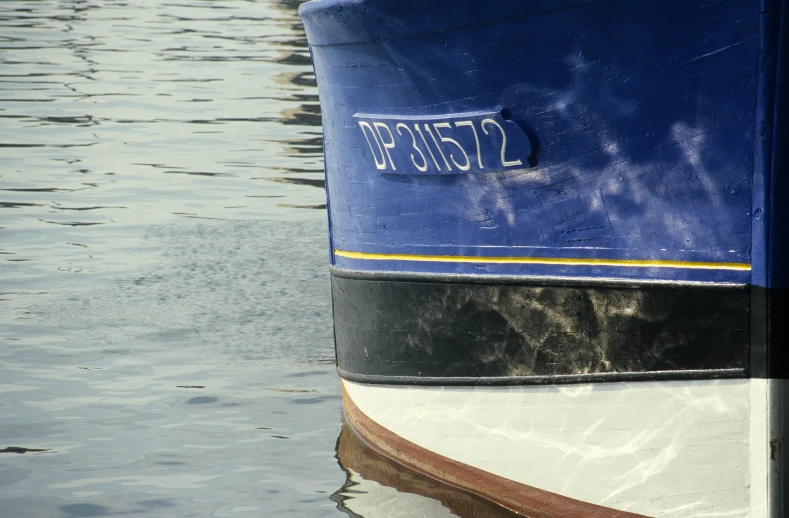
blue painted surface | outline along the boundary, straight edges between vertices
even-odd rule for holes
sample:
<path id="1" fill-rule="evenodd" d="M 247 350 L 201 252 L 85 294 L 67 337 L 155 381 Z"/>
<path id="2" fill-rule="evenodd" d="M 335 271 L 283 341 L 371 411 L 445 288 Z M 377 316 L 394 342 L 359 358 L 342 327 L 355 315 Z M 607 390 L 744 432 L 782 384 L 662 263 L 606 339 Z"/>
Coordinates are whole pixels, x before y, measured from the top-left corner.
<path id="1" fill-rule="evenodd" d="M 456 256 L 481 256 L 480 263 L 430 262 L 354 259 L 331 254 L 338 267 L 371 270 L 608 277 L 772 284 L 766 265 L 768 255 L 785 257 L 786 239 L 780 231 L 787 213 L 773 208 L 785 198 L 786 182 L 773 167 L 782 156 L 771 140 L 783 122 L 775 112 L 778 1 L 738 0 L 669 0 L 482 2 L 467 0 L 420 2 L 413 0 L 346 1 L 324 0 L 301 6 L 319 85 L 323 116 L 332 248 L 362 253 Z M 525 142 L 509 160 L 521 159 L 523 166 L 449 174 L 405 166 L 398 173 L 391 169 L 408 158 L 406 133 L 383 137 L 396 155 L 387 157 L 387 168 L 377 167 L 385 155 L 362 134 L 358 121 L 456 121 L 473 114 L 499 114 L 522 133 Z M 751 264 L 754 272 L 721 268 L 661 268 L 621 266 L 486 264 L 485 256 L 588 258 Z M 458 140 L 467 151 L 474 146 L 452 123 L 444 135 Z M 773 261 L 771 271 L 787 269 Z M 457 149 L 444 141 L 446 153 Z M 423 164 L 416 154 L 412 166 Z"/>

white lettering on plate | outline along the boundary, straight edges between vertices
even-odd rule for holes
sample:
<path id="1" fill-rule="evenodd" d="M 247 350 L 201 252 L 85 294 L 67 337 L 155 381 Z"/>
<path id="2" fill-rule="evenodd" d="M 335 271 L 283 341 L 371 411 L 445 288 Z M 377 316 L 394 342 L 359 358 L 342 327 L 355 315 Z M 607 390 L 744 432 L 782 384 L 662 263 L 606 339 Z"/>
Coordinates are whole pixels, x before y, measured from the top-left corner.
<path id="1" fill-rule="evenodd" d="M 374 168 L 382 173 L 401 174 L 459 174 L 497 172 L 523 167 L 524 160 L 532 154 L 531 144 L 523 131 L 517 124 L 502 117 L 500 112 L 417 117 L 404 117 L 355 114 L 362 145 L 369 148 L 370 154 L 367 159 Z"/>

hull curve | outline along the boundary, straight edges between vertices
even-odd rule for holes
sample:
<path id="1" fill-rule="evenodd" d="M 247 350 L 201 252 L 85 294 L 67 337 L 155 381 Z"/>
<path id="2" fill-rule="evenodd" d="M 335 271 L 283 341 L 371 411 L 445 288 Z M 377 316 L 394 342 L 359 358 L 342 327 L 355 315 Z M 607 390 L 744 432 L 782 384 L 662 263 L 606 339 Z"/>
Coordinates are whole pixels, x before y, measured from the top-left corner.
<path id="1" fill-rule="evenodd" d="M 376 451 L 421 473 L 464 490 L 474 493 L 522 515 L 537 518 L 644 518 L 644 515 L 623 512 L 573 499 L 525 485 L 436 453 L 418 445 L 392 432 L 369 417 L 359 409 L 344 388 L 343 399 L 346 419 L 356 434 Z"/>
<path id="2" fill-rule="evenodd" d="M 507 387 L 473 388 L 399 387 L 343 382 L 346 417 L 357 433 L 381 453 L 413 469 L 489 499 L 522 514 L 548 518 L 656 516 L 678 518 L 713 516 L 767 517 L 766 492 L 766 391 L 766 381 L 719 380 L 560 387 Z"/>

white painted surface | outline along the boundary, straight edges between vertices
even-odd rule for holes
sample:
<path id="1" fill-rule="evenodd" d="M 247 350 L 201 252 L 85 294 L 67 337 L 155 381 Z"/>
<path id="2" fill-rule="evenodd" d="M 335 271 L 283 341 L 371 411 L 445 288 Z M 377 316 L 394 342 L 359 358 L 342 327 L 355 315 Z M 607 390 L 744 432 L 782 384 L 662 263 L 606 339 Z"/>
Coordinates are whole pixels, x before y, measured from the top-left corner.
<path id="1" fill-rule="evenodd" d="M 769 516 L 768 482 L 767 478 L 768 474 L 769 444 L 768 418 L 768 388 L 769 380 L 761 379 L 750 380 L 750 398 L 751 412 L 754 417 L 750 423 L 750 467 L 752 483 L 750 488 L 751 496 L 751 516 L 754 518 L 762 516 Z M 755 416 L 764 416 L 764 419 L 760 419 Z"/>
<path id="2" fill-rule="evenodd" d="M 418 387 L 367 385 L 344 381 L 348 394 L 363 413 L 386 428 L 421 447 L 515 481 L 591 503 L 661 518 L 741 517 L 762 518 L 769 516 L 767 506 L 767 382 L 763 380 L 705 380 L 693 381 L 609 383 L 539 387 Z"/>

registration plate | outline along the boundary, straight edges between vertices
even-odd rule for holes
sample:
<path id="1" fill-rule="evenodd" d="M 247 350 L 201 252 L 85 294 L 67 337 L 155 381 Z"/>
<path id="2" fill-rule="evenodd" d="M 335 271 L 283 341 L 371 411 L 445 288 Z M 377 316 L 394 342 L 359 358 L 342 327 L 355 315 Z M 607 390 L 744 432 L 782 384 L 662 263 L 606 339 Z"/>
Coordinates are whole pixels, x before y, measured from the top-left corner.
<path id="1" fill-rule="evenodd" d="M 513 121 L 505 118 L 501 112 L 474 113 L 425 116 L 402 116 L 354 114 L 356 129 L 363 155 L 371 167 L 380 173 L 421 175 L 490 173 L 528 167 L 527 159 L 532 155 L 532 146 L 524 131 Z"/>

